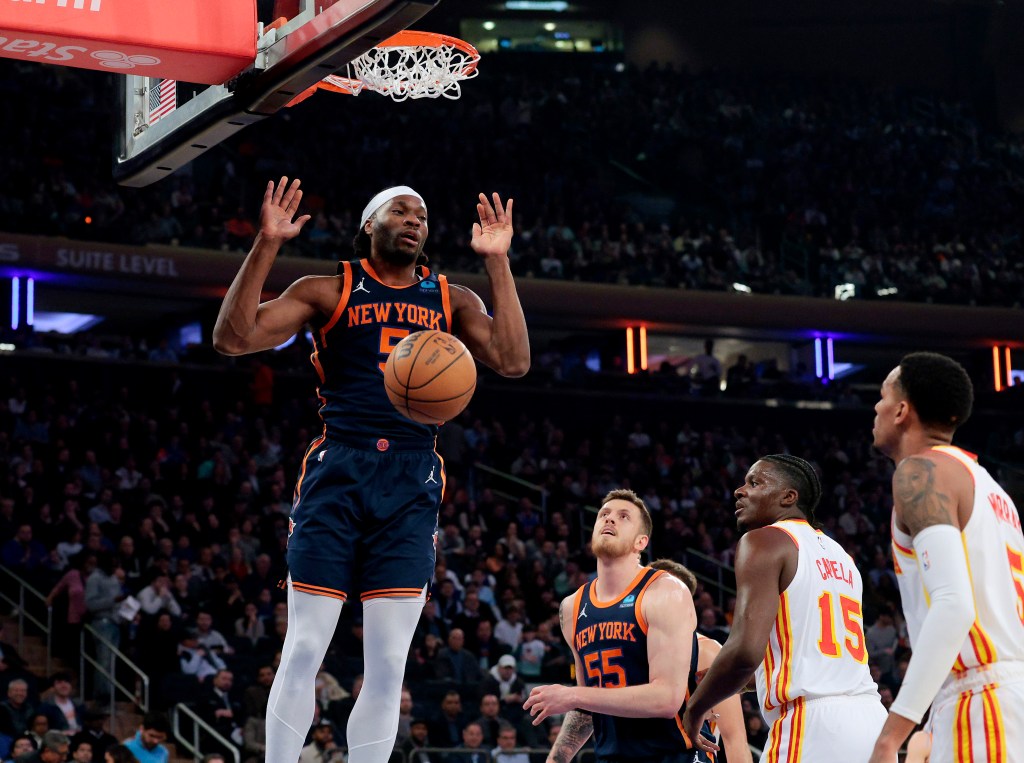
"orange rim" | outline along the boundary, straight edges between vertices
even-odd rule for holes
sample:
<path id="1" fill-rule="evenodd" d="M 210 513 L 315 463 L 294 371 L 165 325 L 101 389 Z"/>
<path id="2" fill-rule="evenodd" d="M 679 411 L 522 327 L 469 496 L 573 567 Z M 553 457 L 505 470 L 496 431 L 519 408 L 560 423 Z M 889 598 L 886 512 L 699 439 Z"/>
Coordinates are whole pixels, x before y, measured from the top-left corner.
<path id="1" fill-rule="evenodd" d="M 479 61 L 479 52 L 473 45 L 461 39 L 438 33 L 412 30 L 404 30 L 383 41 L 376 46 L 377 48 L 400 47 L 430 47 L 434 48 L 447 46 L 454 47 L 472 59 L 459 73 L 464 76 L 470 75 L 476 68 Z"/>
<path id="2" fill-rule="evenodd" d="M 374 48 L 419 47 L 428 48 L 453 47 L 470 59 L 461 69 L 453 73 L 459 78 L 467 78 L 473 76 L 476 71 L 480 56 L 478 50 L 471 44 L 461 39 L 438 33 L 410 30 L 404 30 L 378 43 Z M 319 89 L 347 95 L 358 95 L 365 87 L 360 80 L 338 75 L 330 75 L 292 100 L 287 106 L 293 106 L 307 99 Z"/>

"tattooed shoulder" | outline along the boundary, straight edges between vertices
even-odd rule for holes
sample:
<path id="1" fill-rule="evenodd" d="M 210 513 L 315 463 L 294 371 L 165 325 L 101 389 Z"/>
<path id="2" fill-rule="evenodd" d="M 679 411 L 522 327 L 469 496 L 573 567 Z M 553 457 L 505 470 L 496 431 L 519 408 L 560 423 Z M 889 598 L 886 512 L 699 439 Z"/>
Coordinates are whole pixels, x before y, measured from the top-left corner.
<path id="1" fill-rule="evenodd" d="M 937 481 L 936 464 L 928 458 L 913 456 L 902 461 L 898 466 L 893 477 L 893 495 L 897 514 L 912 536 L 929 526 L 941 524 L 956 525 L 956 502 L 953 496 L 942 490 Z"/>

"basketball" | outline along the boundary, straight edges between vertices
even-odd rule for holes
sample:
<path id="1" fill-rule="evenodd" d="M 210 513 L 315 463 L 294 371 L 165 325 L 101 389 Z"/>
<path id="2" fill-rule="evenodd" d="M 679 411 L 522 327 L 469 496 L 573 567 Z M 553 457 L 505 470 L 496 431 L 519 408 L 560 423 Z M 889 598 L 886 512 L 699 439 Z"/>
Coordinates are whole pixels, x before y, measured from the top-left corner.
<path id="1" fill-rule="evenodd" d="M 464 410 L 475 391 L 477 376 L 475 361 L 465 345 L 454 335 L 436 330 L 414 332 L 397 344 L 387 360 L 384 372 L 385 389 L 392 404 L 406 417 L 421 424 L 439 424 L 452 419 Z"/>

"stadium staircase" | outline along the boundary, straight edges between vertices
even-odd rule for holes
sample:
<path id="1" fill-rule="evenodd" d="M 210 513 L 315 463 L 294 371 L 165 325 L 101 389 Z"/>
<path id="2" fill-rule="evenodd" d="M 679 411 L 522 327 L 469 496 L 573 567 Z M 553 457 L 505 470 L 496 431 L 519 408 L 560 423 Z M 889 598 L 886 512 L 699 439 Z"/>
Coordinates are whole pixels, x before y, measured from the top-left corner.
<path id="1" fill-rule="evenodd" d="M 29 671 L 44 679 L 56 671 L 66 671 L 75 677 L 75 686 L 81 686 L 81 678 L 78 665 L 69 665 L 59 657 L 51 656 L 47 672 L 47 645 L 44 637 L 27 632 L 21 633 L 19 629 L 19 620 L 15 614 L 0 617 L 8 634 L 20 634 L 20 645 L 14 644 L 25 661 Z M 143 716 L 135 702 L 121 701 L 115 703 L 115 712 L 107 726 L 107 730 L 118 739 L 126 739 L 134 735 L 142 722 Z M 170 752 L 170 763 L 193 763 L 193 758 L 180 753 L 169 739 L 166 745 Z"/>

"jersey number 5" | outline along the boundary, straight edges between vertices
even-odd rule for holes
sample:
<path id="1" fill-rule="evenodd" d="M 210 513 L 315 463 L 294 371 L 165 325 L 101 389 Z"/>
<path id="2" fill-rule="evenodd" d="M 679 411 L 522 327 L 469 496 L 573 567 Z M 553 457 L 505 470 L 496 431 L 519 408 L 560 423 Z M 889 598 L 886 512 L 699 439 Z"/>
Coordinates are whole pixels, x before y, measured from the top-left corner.
<path id="1" fill-rule="evenodd" d="M 867 659 L 864 633 L 862 623 L 863 618 L 861 604 L 857 600 L 840 594 L 839 598 L 843 621 L 847 632 L 844 641 L 848 652 L 858 663 L 865 663 Z M 824 591 L 817 601 L 821 617 L 821 633 L 818 643 L 819 651 L 825 656 L 837 658 L 842 656 L 842 649 L 835 636 L 832 592 Z"/>
<path id="2" fill-rule="evenodd" d="M 622 657 L 622 648 L 614 648 L 588 654 L 584 656 L 584 664 L 588 680 L 597 680 L 597 686 L 607 688 L 619 688 L 627 685 L 625 671 L 620 665 L 612 663 L 612 660 Z"/>
<path id="3" fill-rule="evenodd" d="M 384 372 L 387 360 L 396 345 L 410 333 L 409 329 L 395 328 L 385 326 L 380 329 L 379 353 L 385 358 L 378 364 L 382 373 Z"/>

